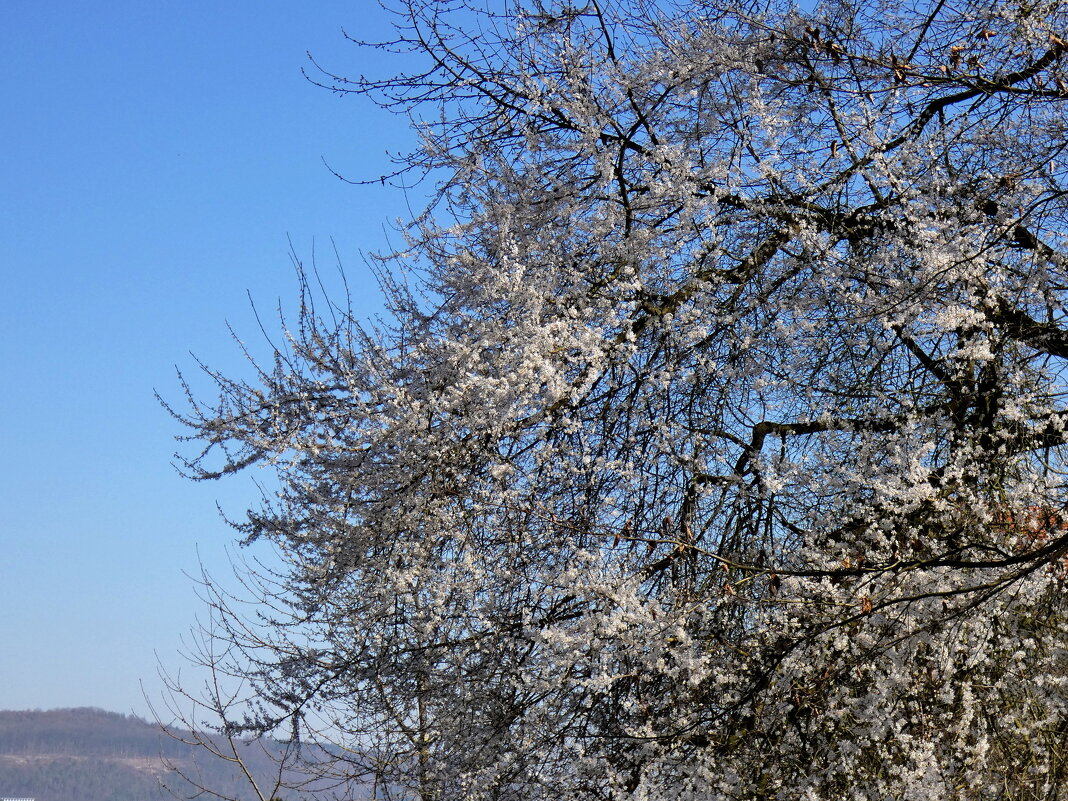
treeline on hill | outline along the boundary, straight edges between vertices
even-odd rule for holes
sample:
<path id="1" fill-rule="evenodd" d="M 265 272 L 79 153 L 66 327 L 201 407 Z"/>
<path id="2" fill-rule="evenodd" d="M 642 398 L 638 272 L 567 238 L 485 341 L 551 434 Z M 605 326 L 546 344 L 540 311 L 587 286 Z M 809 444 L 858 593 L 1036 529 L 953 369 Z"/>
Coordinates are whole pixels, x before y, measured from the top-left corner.
<path id="1" fill-rule="evenodd" d="M 45 755 L 122 757 L 159 756 L 180 757 L 186 753 L 185 745 L 171 738 L 162 736 L 159 727 L 136 717 L 90 708 L 0 712 L 0 753 L 7 755 Z"/>
<path id="2" fill-rule="evenodd" d="M 239 767 L 162 732 L 159 727 L 140 718 L 88 708 L 41 711 L 0 711 L 0 795 L 30 797 L 40 801 L 172 801 L 176 798 L 190 798 L 198 792 L 190 779 L 222 796 L 240 801 L 256 801 L 256 794 Z M 238 745 L 244 763 L 266 790 L 272 787 L 277 766 L 269 754 L 279 754 L 284 745 L 273 742 Z"/>

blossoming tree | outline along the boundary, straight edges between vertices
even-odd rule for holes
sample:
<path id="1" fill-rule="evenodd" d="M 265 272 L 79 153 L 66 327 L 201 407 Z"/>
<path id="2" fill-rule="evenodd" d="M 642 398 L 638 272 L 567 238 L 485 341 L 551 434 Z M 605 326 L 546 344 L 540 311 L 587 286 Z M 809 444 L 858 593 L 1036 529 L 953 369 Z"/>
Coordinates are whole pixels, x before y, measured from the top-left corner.
<path id="1" fill-rule="evenodd" d="M 807 11 L 781 1 L 517 0 L 480 7 L 468 0 L 407 0 L 396 5 L 398 39 L 382 46 L 423 58 L 425 69 L 381 80 L 318 74 L 317 80 L 412 115 L 422 142 L 397 168 L 439 182 L 435 203 L 411 225 L 406 249 L 382 263 L 392 322 L 369 327 L 307 293 L 285 349 L 249 383 L 217 374 L 218 402 L 193 401 L 181 415 L 205 450 L 187 461 L 194 476 L 209 479 L 262 463 L 277 469 L 282 492 L 243 523 L 245 537 L 273 542 L 285 567 L 245 577 L 268 611 L 251 623 L 219 592 L 211 663 L 248 681 L 247 703 L 208 693 L 231 733 L 295 732 L 315 772 L 372 784 L 381 799 L 917 799 L 1064 798 L 1068 784 L 1068 640 L 1064 458 L 1068 267 L 1068 8 L 1055 0 L 826 1 Z"/>

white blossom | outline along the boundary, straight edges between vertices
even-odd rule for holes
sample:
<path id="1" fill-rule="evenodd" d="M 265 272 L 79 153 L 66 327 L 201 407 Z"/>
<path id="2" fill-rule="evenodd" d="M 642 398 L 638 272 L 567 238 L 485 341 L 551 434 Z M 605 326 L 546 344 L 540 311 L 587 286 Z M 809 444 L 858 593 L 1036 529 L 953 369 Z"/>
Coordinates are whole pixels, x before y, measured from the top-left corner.
<path id="1" fill-rule="evenodd" d="M 209 694 L 203 702 L 244 733 L 305 728 L 306 768 L 343 781 L 376 781 L 381 799 L 701 799 L 1062 799 L 1068 784 L 1068 528 L 1064 474 L 1068 190 L 1064 162 L 1068 12 L 1059 2 L 821 3 L 811 12 L 774 0 L 759 7 L 715 0 L 520 2 L 481 12 L 463 3 L 406 0 L 395 48 L 427 55 L 427 73 L 337 84 L 422 119 L 422 145 L 406 166 L 440 179 L 438 202 L 409 225 L 405 250 L 381 262 L 393 321 L 378 328 L 317 313 L 309 291 L 285 352 L 248 384 L 211 372 L 222 392 L 214 405 L 192 398 L 182 417 L 206 450 L 189 458 L 192 475 L 208 479 L 263 463 L 279 472 L 281 497 L 250 513 L 241 533 L 273 542 L 285 568 L 247 577 L 260 617 L 248 622 L 239 602 L 212 594 L 217 628 L 203 659 L 247 682 L 249 698 Z"/>

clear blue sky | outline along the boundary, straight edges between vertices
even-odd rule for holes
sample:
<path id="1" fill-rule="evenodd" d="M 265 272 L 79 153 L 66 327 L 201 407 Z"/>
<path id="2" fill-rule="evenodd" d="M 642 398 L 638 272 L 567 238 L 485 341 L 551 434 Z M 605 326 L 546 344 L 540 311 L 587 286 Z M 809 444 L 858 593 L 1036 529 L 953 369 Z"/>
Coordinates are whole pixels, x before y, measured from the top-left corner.
<path id="1" fill-rule="evenodd" d="M 226 322 L 254 343 L 259 337 L 246 291 L 268 318 L 280 299 L 291 307 L 295 288 L 288 241 L 300 257 L 332 266 L 331 237 L 343 257 L 361 312 L 370 315 L 379 307 L 378 292 L 359 252 L 384 249 L 389 222 L 408 212 L 404 194 L 388 187 L 351 187 L 328 173 L 321 158 L 351 177 L 374 177 L 389 169 L 384 153 L 410 140 L 405 123 L 356 98 L 341 98 L 307 84 L 300 72 L 309 50 L 324 64 L 348 75 L 394 69 L 342 40 L 341 29 L 373 39 L 388 29 L 375 0 L 329 0 L 308 5 L 277 0 L 54 2 L 6 0 L 0 39 L 0 165 L 0 305 L 0 421 L 0 709 L 94 705 L 121 712 L 147 713 L 139 682 L 157 696 L 156 655 L 173 670 L 180 638 L 201 611 L 186 573 L 198 572 L 198 555 L 213 572 L 224 571 L 232 531 L 217 517 L 215 502 L 238 514 L 255 495 L 249 482 L 191 484 L 170 466 L 179 428 L 154 400 L 153 391 L 180 401 L 174 366 L 193 370 L 191 353 L 224 370 L 241 371 L 241 356 L 227 334 Z"/>

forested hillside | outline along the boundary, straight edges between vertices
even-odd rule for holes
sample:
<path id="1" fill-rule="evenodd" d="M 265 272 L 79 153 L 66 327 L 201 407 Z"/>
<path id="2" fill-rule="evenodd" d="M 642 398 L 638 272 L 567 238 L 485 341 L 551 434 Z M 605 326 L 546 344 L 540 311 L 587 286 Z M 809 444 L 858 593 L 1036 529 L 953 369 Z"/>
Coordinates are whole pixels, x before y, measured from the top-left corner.
<path id="1" fill-rule="evenodd" d="M 161 732 L 158 726 L 134 717 L 87 708 L 40 711 L 0 711 L 0 795 L 33 797 L 38 801 L 169 801 L 192 796 L 197 790 L 179 774 L 197 778 L 198 783 L 237 801 L 256 801 L 255 793 L 235 766 Z M 243 759 L 269 790 L 272 771 L 277 769 L 259 744 L 242 745 Z M 266 748 L 278 751 L 281 745 L 271 742 Z"/>
<path id="2" fill-rule="evenodd" d="M 159 755 L 179 756 L 185 753 L 183 745 L 167 737 L 161 737 L 160 727 L 135 717 L 88 708 L 39 711 L 0 711 L 0 753 L 9 756 L 14 754 L 121 757 Z"/>

